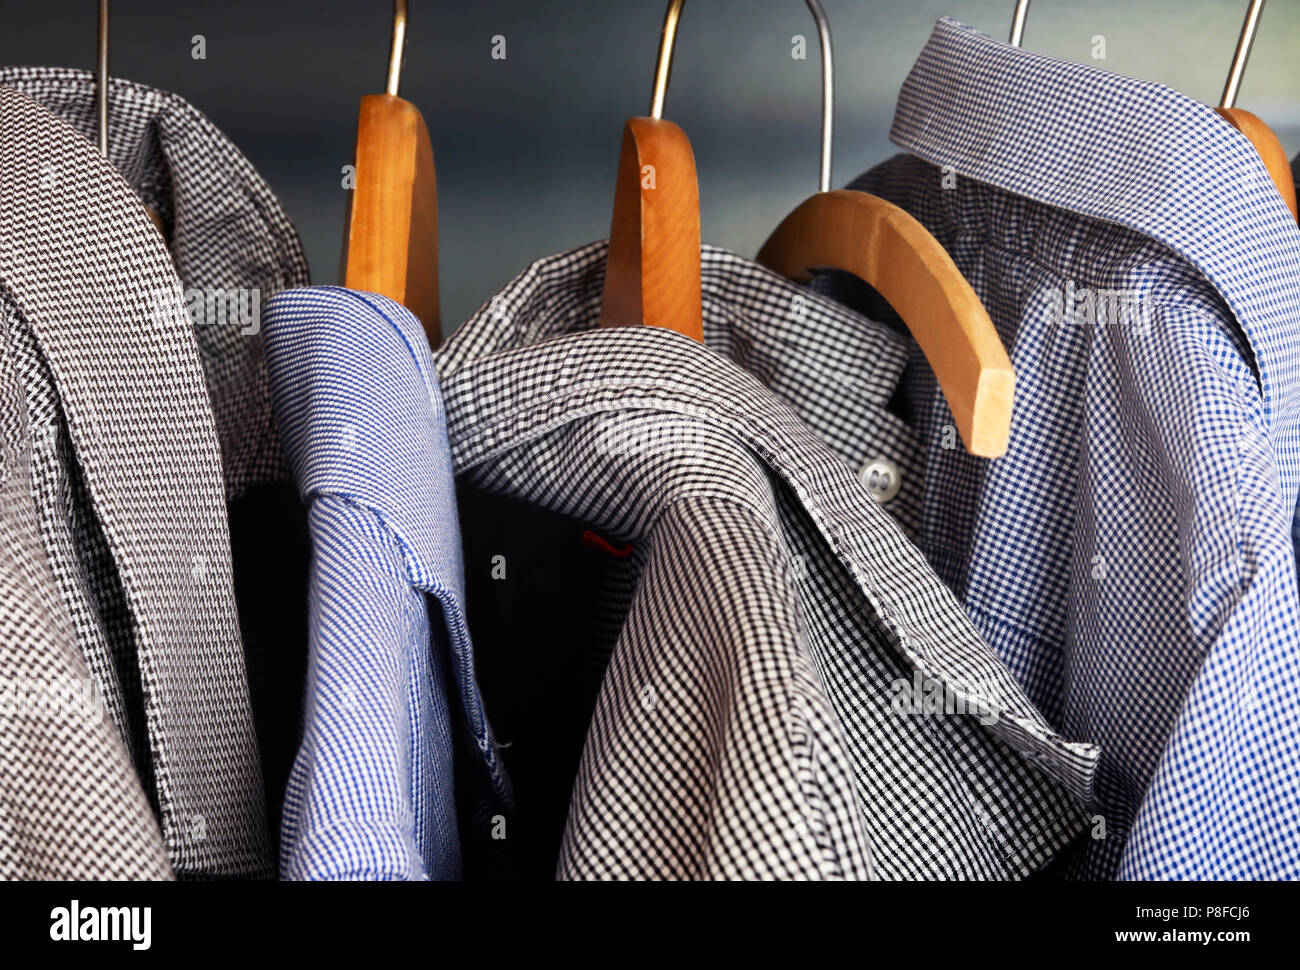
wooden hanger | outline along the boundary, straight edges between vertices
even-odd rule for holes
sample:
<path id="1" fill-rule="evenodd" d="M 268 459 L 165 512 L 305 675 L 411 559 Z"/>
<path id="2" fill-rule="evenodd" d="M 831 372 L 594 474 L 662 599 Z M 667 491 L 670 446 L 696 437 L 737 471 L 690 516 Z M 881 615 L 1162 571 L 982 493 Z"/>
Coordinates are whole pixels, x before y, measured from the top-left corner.
<path id="1" fill-rule="evenodd" d="M 599 324 L 605 326 L 645 324 L 673 329 L 697 340 L 703 340 L 700 265 L 700 221 L 698 182 L 692 145 L 680 127 L 662 117 L 675 38 L 684 0 L 670 0 L 664 22 L 649 117 L 632 117 L 626 122 L 621 147 Z"/>
<path id="2" fill-rule="evenodd" d="M 355 185 L 348 202 L 340 272 L 345 287 L 378 293 L 401 303 L 422 322 L 430 345 L 437 348 L 441 340 L 438 275 L 437 186 L 431 140 L 423 117 L 415 106 L 397 96 L 404 53 L 408 0 L 395 0 L 392 42 L 386 94 L 362 96 L 355 148 Z"/>
<path id="3" fill-rule="evenodd" d="M 1009 357 L 982 303 L 940 243 L 912 215 L 883 199 L 859 191 L 830 190 L 833 125 L 833 65 L 829 25 L 818 0 L 805 0 L 818 25 L 823 63 L 823 111 L 820 189 L 784 219 L 759 251 L 757 262 L 789 278 L 807 280 L 812 269 L 833 268 L 848 271 L 874 287 L 898 313 L 927 358 L 951 410 L 961 439 L 972 454 L 993 458 L 1005 454 L 1009 441 L 1015 378 Z"/>
<path id="4" fill-rule="evenodd" d="M 108 97 L 109 21 L 110 17 L 109 0 L 99 0 L 98 9 L 96 80 L 96 101 L 97 147 L 102 156 L 108 158 Z M 166 238 L 166 231 L 160 215 L 148 204 L 141 202 L 146 214 L 160 234 Z"/>
<path id="5" fill-rule="evenodd" d="M 1294 217 L 1297 213 L 1296 187 L 1287 157 L 1276 134 L 1260 119 L 1252 113 L 1235 107 L 1236 98 L 1263 8 L 1265 0 L 1249 0 L 1247 12 L 1220 105 L 1215 111 L 1249 140 L 1255 148 L 1284 201 Z M 1009 41 L 1012 46 L 1019 47 L 1023 38 L 1024 26 L 1030 0 L 1017 0 Z"/>
<path id="6" fill-rule="evenodd" d="M 1220 105 L 1215 110 L 1252 143 L 1293 217 L 1297 217 L 1297 195 L 1289 160 L 1277 136 L 1271 128 L 1253 113 L 1235 107 L 1240 85 L 1264 5 L 1264 0 L 1250 0 Z"/>

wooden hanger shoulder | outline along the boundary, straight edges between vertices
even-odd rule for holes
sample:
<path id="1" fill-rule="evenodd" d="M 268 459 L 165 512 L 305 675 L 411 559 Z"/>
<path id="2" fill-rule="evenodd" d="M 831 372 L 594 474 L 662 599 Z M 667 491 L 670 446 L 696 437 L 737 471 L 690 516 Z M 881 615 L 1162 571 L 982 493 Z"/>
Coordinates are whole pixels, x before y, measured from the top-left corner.
<path id="1" fill-rule="evenodd" d="M 851 272 L 875 288 L 902 318 L 928 360 L 949 405 L 963 442 L 971 453 L 986 457 L 1000 457 L 1008 448 L 1014 391 L 1014 372 L 1005 349 L 981 301 L 941 245 L 916 219 L 900 208 L 876 196 L 849 190 L 833 190 L 812 196 L 793 211 L 772 234 L 758 255 L 758 262 L 788 278 L 806 280 L 814 268 L 835 268 Z"/>
<path id="2" fill-rule="evenodd" d="M 699 190 L 693 150 L 682 128 L 669 121 L 639 116 L 626 121 L 621 149 L 600 318 L 601 326 L 644 324 L 674 329 L 702 342 Z"/>
<path id="3" fill-rule="evenodd" d="M 1277 136 L 1269 126 L 1253 113 L 1243 109 L 1218 107 L 1215 111 L 1243 134 L 1253 145 L 1264 163 L 1267 170 L 1293 217 L 1297 217 L 1297 195 L 1289 160 Z"/>
<path id="4" fill-rule="evenodd" d="M 361 100 L 356 143 L 355 186 L 350 199 L 344 236 L 341 276 L 346 287 L 380 293 L 406 306 L 423 324 L 431 346 L 437 347 L 441 339 L 438 275 L 437 187 L 431 140 L 424 119 L 414 105 L 392 94 L 366 95 Z"/>

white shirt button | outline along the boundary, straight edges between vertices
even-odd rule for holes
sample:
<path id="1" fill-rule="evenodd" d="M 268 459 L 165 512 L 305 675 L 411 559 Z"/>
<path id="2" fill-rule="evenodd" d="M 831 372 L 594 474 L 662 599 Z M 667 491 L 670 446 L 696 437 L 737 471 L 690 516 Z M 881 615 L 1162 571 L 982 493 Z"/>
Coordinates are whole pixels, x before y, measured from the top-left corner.
<path id="1" fill-rule="evenodd" d="M 859 473 L 859 480 L 875 500 L 880 504 L 886 504 L 897 495 L 901 487 L 901 477 L 898 467 L 886 458 L 876 458 L 865 464 Z"/>

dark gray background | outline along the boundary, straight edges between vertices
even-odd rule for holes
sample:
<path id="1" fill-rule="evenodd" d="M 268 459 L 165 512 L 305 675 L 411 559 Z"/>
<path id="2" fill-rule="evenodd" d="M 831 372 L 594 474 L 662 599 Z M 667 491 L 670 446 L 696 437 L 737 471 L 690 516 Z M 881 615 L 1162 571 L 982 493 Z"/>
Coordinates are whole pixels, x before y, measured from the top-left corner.
<path id="1" fill-rule="evenodd" d="M 456 325 L 533 259 L 607 235 L 622 119 L 646 112 L 664 0 L 460 0 L 413 0 L 402 95 L 422 109 L 432 136 L 439 180 L 443 328 Z M 116 0 L 112 7 L 111 73 L 180 93 L 213 119 L 251 159 L 283 201 L 303 238 L 316 282 L 336 281 L 345 200 L 339 170 L 350 161 L 359 95 L 384 89 L 392 6 L 384 0 L 229 0 L 219 3 L 149 0 Z M 820 86 L 813 24 L 802 0 L 694 0 L 686 5 L 666 113 L 690 134 L 698 161 L 704 239 L 750 256 L 785 214 L 816 188 Z M 1246 5 L 1245 0 L 1034 0 L 1024 46 L 1041 52 L 1166 84 L 1208 103 L 1217 104 Z M 887 136 L 897 91 L 937 18 L 948 15 L 1004 39 L 1014 0 L 823 0 L 834 34 L 837 68 L 836 185 L 893 153 Z M 1300 0 L 1270 0 L 1238 103 L 1273 126 L 1292 155 L 1300 146 Z M 0 1 L 0 63 L 94 67 L 97 4 L 91 0 Z M 810 41 L 807 61 L 790 58 L 794 33 Z M 507 37 L 507 59 L 489 57 L 495 33 Z M 207 60 L 191 59 L 191 37 L 206 37 Z M 1107 60 L 1092 60 L 1093 36 L 1105 37 Z"/>

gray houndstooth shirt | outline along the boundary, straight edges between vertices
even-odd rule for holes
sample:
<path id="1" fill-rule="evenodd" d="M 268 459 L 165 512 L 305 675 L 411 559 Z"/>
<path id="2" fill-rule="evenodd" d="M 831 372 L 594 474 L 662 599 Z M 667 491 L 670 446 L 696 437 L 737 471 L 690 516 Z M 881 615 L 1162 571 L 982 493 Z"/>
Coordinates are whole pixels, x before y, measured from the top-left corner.
<path id="1" fill-rule="evenodd" d="M 92 147 L 94 84 L 88 72 L 45 68 L 0 69 L 0 304 L 5 350 L 0 396 L 10 408 L 20 401 L 27 430 L 13 433 L 9 482 L 28 481 L 30 508 L 5 520 L 25 537 L 27 583 L 0 592 L 0 615 L 24 616 L 57 630 L 33 656 L 5 637 L 0 674 L 12 683 L 28 668 L 68 676 L 88 674 L 103 715 L 91 723 L 26 725 L 0 779 L 0 875 L 163 876 L 170 870 L 182 878 L 269 876 L 273 872 L 258 747 L 234 593 L 226 501 L 287 475 L 270 412 L 257 312 L 273 291 L 308 280 L 296 234 L 264 181 L 205 117 L 176 96 L 116 79 L 110 83 L 109 161 Z M 71 744 L 91 738 L 106 754 L 71 766 L 38 756 L 42 746 Z M 166 225 L 167 246 L 145 217 L 141 198 L 158 212 Z M 23 834 L 55 831 L 70 817 L 65 836 L 35 844 Z"/>

